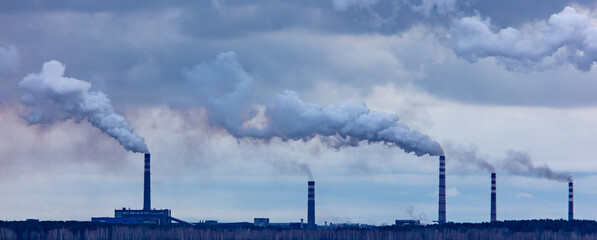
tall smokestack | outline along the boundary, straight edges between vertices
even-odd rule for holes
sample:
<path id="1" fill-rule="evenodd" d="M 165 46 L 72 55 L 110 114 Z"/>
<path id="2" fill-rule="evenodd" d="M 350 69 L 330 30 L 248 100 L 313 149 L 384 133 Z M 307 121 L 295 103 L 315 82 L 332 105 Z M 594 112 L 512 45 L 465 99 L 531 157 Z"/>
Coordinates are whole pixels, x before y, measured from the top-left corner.
<path id="1" fill-rule="evenodd" d="M 143 210 L 147 211 L 152 209 L 151 208 L 150 181 L 150 154 L 146 152 L 145 156 L 144 175 L 144 201 Z"/>
<path id="2" fill-rule="evenodd" d="M 446 198 L 445 189 L 446 185 L 445 180 L 445 156 L 440 156 L 439 159 L 439 196 L 438 223 L 441 224 L 446 223 Z"/>
<path id="3" fill-rule="evenodd" d="M 497 221 L 496 193 L 496 173 L 491 173 L 491 204 L 490 221 L 493 222 Z"/>
<path id="4" fill-rule="evenodd" d="M 573 184 L 572 180 L 569 180 L 569 196 L 568 213 L 568 220 L 570 221 L 574 220 L 573 213 Z"/>
<path id="5" fill-rule="evenodd" d="M 315 181 L 308 181 L 308 212 L 307 223 L 309 228 L 315 228 Z"/>

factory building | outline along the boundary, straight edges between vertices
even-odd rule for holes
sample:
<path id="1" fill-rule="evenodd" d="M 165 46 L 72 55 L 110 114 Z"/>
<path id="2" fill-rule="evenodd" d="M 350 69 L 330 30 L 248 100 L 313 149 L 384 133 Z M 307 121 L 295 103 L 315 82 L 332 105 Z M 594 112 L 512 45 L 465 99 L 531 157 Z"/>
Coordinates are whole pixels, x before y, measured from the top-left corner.
<path id="1" fill-rule="evenodd" d="M 133 219 L 139 224 L 147 224 L 166 225 L 172 223 L 171 218 L 171 212 L 169 209 L 155 210 L 138 210 L 124 209 L 119 210 L 115 210 L 115 219 Z"/>
<path id="2" fill-rule="evenodd" d="M 171 210 L 167 209 L 151 209 L 151 193 L 150 170 L 150 154 L 147 152 L 144 156 L 144 194 L 143 209 L 139 210 L 133 210 L 124 208 L 115 210 L 114 214 L 114 218 L 100 217 L 92 218 L 92 222 L 116 223 L 123 224 L 146 224 L 167 225 L 172 223 L 172 221 L 183 223 L 187 223 L 172 217 L 171 216 Z"/>
<path id="3" fill-rule="evenodd" d="M 269 225 L 270 223 L 270 222 L 269 218 L 254 218 L 254 225 L 256 226 L 265 227 Z"/>
<path id="4" fill-rule="evenodd" d="M 420 221 L 418 220 L 401 220 L 397 219 L 399 220 L 395 220 L 395 226 L 417 226 L 421 225 Z"/>

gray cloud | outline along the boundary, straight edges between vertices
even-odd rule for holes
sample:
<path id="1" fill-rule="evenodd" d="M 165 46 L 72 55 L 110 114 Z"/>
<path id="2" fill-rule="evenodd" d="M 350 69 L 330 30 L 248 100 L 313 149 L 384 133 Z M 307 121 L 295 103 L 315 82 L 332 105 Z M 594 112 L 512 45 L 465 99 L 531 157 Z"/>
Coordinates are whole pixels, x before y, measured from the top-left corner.
<path id="1" fill-rule="evenodd" d="M 503 0 L 501 1 L 463 1 L 466 7 L 461 6 L 460 9 L 466 9 L 466 14 L 470 16 L 475 14 L 477 12 L 490 18 L 492 23 L 502 28 L 510 26 L 514 27 L 518 27 L 527 23 L 545 19 L 552 14 L 559 12 L 567 6 L 572 6 L 576 4 L 580 4 L 589 7 L 594 7 L 594 1 L 590 0 L 528 0 L 524 1 L 512 0 Z"/>
<path id="2" fill-rule="evenodd" d="M 597 58 L 597 44 L 594 43 L 597 38 L 597 28 L 592 24 L 588 15 L 582 14 L 572 7 L 566 7 L 561 12 L 551 15 L 547 21 L 536 23 L 523 29 L 517 29 L 510 27 L 494 31 L 489 19 L 483 19 L 479 16 L 467 17 L 456 20 L 450 31 L 453 39 L 454 50 L 457 54 L 466 58 L 471 61 L 492 56 L 516 61 L 512 62 L 505 61 L 506 66 L 513 69 L 541 64 L 547 61 L 556 64 L 569 63 L 584 71 L 588 71 Z"/>
<path id="3" fill-rule="evenodd" d="M 0 46 L 0 104 L 4 104 L 11 99 L 14 94 L 14 86 L 11 84 L 13 79 L 19 74 L 20 66 L 20 55 L 18 49 L 14 46 L 11 45 L 7 46 Z"/>
<path id="4" fill-rule="evenodd" d="M 434 11 L 441 15 L 446 15 L 451 14 L 457 11 L 457 0 L 422 0 L 418 3 L 412 3 L 412 0 L 410 8 L 414 11 L 421 12 L 423 15 L 428 16 Z"/>
<path id="5" fill-rule="evenodd" d="M 20 62 L 20 57 L 19 52 L 15 46 L 11 46 L 1 47 L 0 45 L 0 77 L 5 77 L 17 74 L 19 70 Z"/>
<path id="6" fill-rule="evenodd" d="M 421 14 L 426 17 L 430 17 L 431 14 L 448 15 L 458 11 L 457 0 L 417 0 L 419 1 L 411 0 L 392 1 L 374 0 L 331 0 L 332 3 L 335 10 L 340 11 L 345 11 L 352 8 L 370 10 L 370 13 L 375 14 L 379 13 L 378 9 L 374 7 L 386 4 L 390 4 L 395 10 L 397 10 L 403 7 L 410 10 Z"/>
<path id="7" fill-rule="evenodd" d="M 557 70 L 549 70 L 533 72 L 512 73 L 497 65 L 491 60 L 481 61 L 472 65 L 452 59 L 440 64 L 429 64 L 435 67 L 433 71 L 421 79 L 420 86 L 428 91 L 433 95 L 444 99 L 466 103 L 488 105 L 521 106 L 538 106 L 562 108 L 593 106 L 597 100 L 597 96 L 591 94 L 597 87 L 597 82 L 593 80 L 595 76 L 594 72 L 580 73 L 574 69 L 565 68 Z M 459 75 L 462 71 L 467 71 L 467 74 Z"/>
<path id="8" fill-rule="evenodd" d="M 207 61 L 220 52 L 232 50 L 240 54 L 240 59 L 253 77 L 255 87 L 265 94 L 258 94 L 253 98 L 264 98 L 286 89 L 293 89 L 308 97 L 312 89 L 321 83 L 337 84 L 358 90 L 361 97 L 370 94 L 371 87 L 392 83 L 399 89 L 405 86 L 414 86 L 440 98 L 478 104 L 519 105 L 567 107 L 594 105 L 592 74 L 584 75 L 565 69 L 566 74 L 549 72 L 553 66 L 540 65 L 530 73 L 510 73 L 501 71 L 493 66 L 492 58 L 481 58 L 473 64 L 457 61 L 447 50 L 443 37 L 451 18 L 473 13 L 472 9 L 485 9 L 479 13 L 490 18 L 493 27 L 493 19 L 508 18 L 501 15 L 507 9 L 492 9 L 489 3 L 469 1 L 444 2 L 456 9 L 451 16 L 443 16 L 435 10 L 442 1 L 372 1 L 367 6 L 335 9 L 333 1 L 316 3 L 300 2 L 282 3 L 275 1 L 244 2 L 222 1 L 218 3 L 195 4 L 183 1 L 141 5 L 117 4 L 105 7 L 67 1 L 60 4 L 38 3 L 39 8 L 27 8 L 35 2 L 23 1 L 19 11 L 0 13 L 0 44 L 18 47 L 21 63 L 17 75 L 23 76 L 34 71 L 47 59 L 59 59 L 69 66 L 69 75 L 91 82 L 94 87 L 110 94 L 116 105 L 157 105 L 169 102 L 171 97 L 189 97 L 180 69 Z M 560 2 L 551 2 L 546 6 L 531 10 L 532 15 L 511 25 L 522 31 L 520 26 L 539 18 L 555 5 L 562 6 Z M 6 92 L 14 92 L 15 79 L 4 79 Z M 411 6 L 433 6 L 421 9 L 432 9 L 427 18 Z M 501 57 L 500 63 L 512 66 L 522 63 Z M 563 81 L 564 75 L 574 74 L 574 81 Z M 377 17 L 382 25 L 374 26 Z M 516 7 L 526 3 L 511 3 Z"/>

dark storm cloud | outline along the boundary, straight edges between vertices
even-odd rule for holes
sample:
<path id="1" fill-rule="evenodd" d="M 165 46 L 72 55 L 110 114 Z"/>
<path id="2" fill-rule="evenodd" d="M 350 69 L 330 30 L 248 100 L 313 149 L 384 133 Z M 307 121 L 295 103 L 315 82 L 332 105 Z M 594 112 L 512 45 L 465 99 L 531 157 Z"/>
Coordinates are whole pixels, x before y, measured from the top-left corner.
<path id="1" fill-rule="evenodd" d="M 494 24 L 501 27 L 509 27 L 507 26 L 517 27 L 525 23 L 544 19 L 550 15 L 559 12 L 567 6 L 574 4 L 580 4 L 589 7 L 593 7 L 595 2 L 591 0 L 527 0 L 523 1 L 517 0 L 503 0 L 501 1 L 467 1 L 469 6 L 467 11 L 467 15 L 475 15 L 474 10 L 480 13 L 484 16 L 490 17 Z"/>
<path id="2" fill-rule="evenodd" d="M 138 0 L 122 1 L 116 0 L 94 1 L 65 0 L 53 1 L 20 0 L 19 0 L 5 0 L 0 3 L 0 12 L 5 13 L 13 13 L 37 11 L 80 11 L 85 12 L 112 11 L 127 11 L 146 8 L 152 8 L 165 7 L 196 4 L 210 4 L 209 0 L 194 1 L 182 0 L 158 0 L 150 1 Z"/>
<path id="3" fill-rule="evenodd" d="M 564 81 L 562 75 L 512 74 L 487 65 L 461 63 L 448 53 L 438 57 L 434 52 L 444 51 L 450 46 L 444 35 L 455 19 L 476 16 L 475 10 L 479 8 L 480 20 L 490 18 L 497 28 L 516 27 L 537 19 L 547 19 L 552 14 L 562 10 L 569 2 L 551 1 L 529 11 L 529 16 L 508 22 L 499 19 L 508 19 L 508 9 L 484 2 L 439 0 L 403 1 L 337 1 L 200 1 L 153 1 L 149 3 L 115 1 L 110 4 L 81 1 L 1 1 L 0 10 L 0 47 L 11 54 L 18 48 L 19 64 L 13 78 L 1 78 L 4 92 L 16 92 L 16 82 L 28 73 L 37 71 L 41 64 L 54 58 L 69 66 L 69 74 L 73 77 L 91 82 L 95 89 L 108 93 L 116 106 L 130 104 L 143 104 L 150 105 L 171 103 L 172 98 L 189 97 L 181 70 L 209 60 L 221 52 L 236 51 L 245 68 L 255 78 L 255 86 L 263 93 L 255 98 L 272 95 L 287 88 L 308 94 L 318 83 L 327 82 L 359 89 L 361 95 L 369 94 L 371 87 L 391 83 L 399 87 L 413 85 L 439 97 L 471 103 L 570 107 L 592 105 L 596 102 L 593 94 L 581 94 L 596 88 L 588 75 L 579 75 L 572 81 Z M 512 8 L 527 6 L 525 2 L 511 2 Z M 501 59 L 500 64 L 508 64 L 508 59 Z M 432 36 L 416 38 L 419 33 Z M 472 51 L 459 52 L 463 57 Z"/>
<path id="4" fill-rule="evenodd" d="M 181 32 L 195 38 L 228 38 L 239 37 L 255 33 L 288 29 L 307 29 L 331 33 L 340 33 L 365 34 L 374 33 L 393 34 L 406 30 L 416 23 L 425 23 L 446 24 L 446 16 L 457 10 L 456 0 L 394 1 L 374 1 L 370 4 L 357 4 L 361 1 L 275 1 L 271 0 L 249 1 L 236 1 L 214 0 L 192 1 L 187 0 L 169 1 L 116 1 L 112 0 L 99 2 L 66 0 L 58 1 L 10 1 L 0 2 L 0 13 L 14 17 L 18 17 L 28 13 L 43 14 L 53 13 L 110 14 L 124 15 L 144 11 L 157 11 L 177 9 L 181 11 L 179 18 Z"/>

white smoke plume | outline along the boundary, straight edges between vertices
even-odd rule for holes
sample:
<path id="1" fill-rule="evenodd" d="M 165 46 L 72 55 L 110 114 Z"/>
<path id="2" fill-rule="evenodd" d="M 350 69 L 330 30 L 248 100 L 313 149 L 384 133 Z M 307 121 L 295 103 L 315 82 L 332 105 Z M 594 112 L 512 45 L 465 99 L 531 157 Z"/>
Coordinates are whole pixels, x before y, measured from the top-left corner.
<path id="1" fill-rule="evenodd" d="M 522 27 L 518 29 L 510 27 L 499 29 L 491 23 L 489 18 L 483 19 L 479 16 L 466 17 L 455 20 L 451 28 L 450 35 L 452 39 L 455 53 L 473 62 L 480 58 L 495 57 L 503 61 L 512 68 L 523 66 L 535 66 L 549 60 L 550 64 L 561 64 L 568 63 L 583 71 L 589 71 L 592 65 L 597 59 L 597 27 L 592 22 L 589 16 L 578 12 L 576 8 L 570 6 L 565 8 L 561 12 L 551 15 L 548 20 L 539 22 Z"/>
<path id="2" fill-rule="evenodd" d="M 496 160 L 494 164 L 487 161 L 488 157 L 480 155 L 477 150 L 471 147 L 467 148 L 460 146 L 453 146 L 450 144 L 444 144 L 447 153 L 450 158 L 466 166 L 471 166 L 479 170 L 490 172 L 504 172 L 509 174 L 535 177 L 562 182 L 566 182 L 572 179 L 570 173 L 553 171 L 550 167 L 545 164 L 537 166 L 532 161 L 529 155 L 520 151 L 507 151 L 504 158 Z"/>
<path id="3" fill-rule="evenodd" d="M 25 92 L 21 99 L 22 104 L 33 108 L 29 115 L 24 118 L 31 124 L 51 124 L 57 121 L 64 121 L 72 118 L 76 123 L 86 120 L 103 132 L 116 139 L 126 150 L 143 153 L 149 153 L 143 138 L 134 132 L 123 116 L 116 113 L 107 96 L 102 91 L 90 91 L 91 84 L 87 82 L 64 76 L 65 66 L 59 62 L 53 60 L 43 64 L 42 70 L 39 74 L 34 73 L 27 75 L 22 81 L 18 83 L 19 88 Z"/>
<path id="4" fill-rule="evenodd" d="M 204 63 L 183 72 L 188 82 L 195 83 L 200 92 L 199 99 L 209 111 L 209 118 L 212 125 L 223 127 L 234 136 L 241 138 L 246 137 L 265 140 L 279 138 L 285 141 L 290 140 L 309 140 L 317 136 L 323 137 L 328 144 L 336 147 L 353 146 L 362 142 L 373 143 L 384 143 L 399 147 L 408 153 L 413 153 L 419 156 L 427 154 L 432 156 L 441 155 L 443 151 L 439 144 L 428 136 L 411 129 L 403 123 L 398 122 L 399 116 L 368 109 L 363 101 L 348 101 L 338 104 L 332 104 L 325 106 L 307 103 L 302 100 L 297 92 L 285 91 L 274 96 L 270 102 L 264 107 L 252 103 L 251 98 L 252 79 L 242 68 L 236 59 L 236 54 L 232 52 L 227 52 L 219 55 L 214 62 Z M 256 126 L 250 122 L 263 122 Z"/>
<path id="5" fill-rule="evenodd" d="M 434 224 L 432 223 L 434 222 L 427 218 L 426 214 L 424 212 L 420 212 L 417 216 L 414 212 L 414 207 L 412 206 L 408 206 L 410 207 L 407 207 L 406 211 L 409 216 L 412 219 L 420 222 L 418 223 L 424 226 Z"/>

